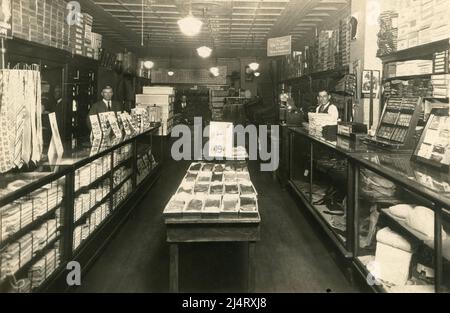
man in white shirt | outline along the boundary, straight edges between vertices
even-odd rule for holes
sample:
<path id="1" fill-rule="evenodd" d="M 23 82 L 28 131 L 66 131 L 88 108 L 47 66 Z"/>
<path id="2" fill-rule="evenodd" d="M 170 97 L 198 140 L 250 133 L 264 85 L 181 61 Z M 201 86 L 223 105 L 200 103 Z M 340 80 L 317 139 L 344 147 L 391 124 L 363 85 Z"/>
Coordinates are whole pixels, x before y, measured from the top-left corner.
<path id="1" fill-rule="evenodd" d="M 323 90 L 321 91 L 320 91 L 317 98 L 318 100 L 318 104 L 319 104 L 316 110 L 316 113 L 328 114 L 329 115 L 334 119 L 337 121 L 339 120 L 339 113 L 337 107 L 333 104 L 331 102 L 331 97 L 327 90 Z"/>

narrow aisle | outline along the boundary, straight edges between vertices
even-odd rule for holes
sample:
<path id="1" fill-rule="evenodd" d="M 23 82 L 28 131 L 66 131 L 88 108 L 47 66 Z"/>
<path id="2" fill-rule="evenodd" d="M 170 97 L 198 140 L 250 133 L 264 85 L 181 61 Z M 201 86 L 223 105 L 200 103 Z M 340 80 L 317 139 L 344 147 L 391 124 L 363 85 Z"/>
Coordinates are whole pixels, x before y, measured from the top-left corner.
<path id="1" fill-rule="evenodd" d="M 261 229 L 261 240 L 256 247 L 256 292 L 325 292 L 329 290 L 336 292 L 356 292 L 347 281 L 320 238 L 303 214 L 286 190 L 281 189 L 279 184 L 273 181 L 271 173 L 260 173 L 257 164 L 251 164 L 250 169 L 253 181 L 259 193 L 259 203 L 262 220 Z M 165 228 L 162 216 L 164 206 L 176 189 L 188 167 L 188 162 L 168 162 L 163 175 L 143 201 L 136 209 L 90 270 L 82 280 L 82 285 L 75 292 L 168 292 L 169 255 L 165 240 Z M 219 243 L 221 244 L 193 244 L 180 246 L 180 292 L 245 292 L 247 251 L 245 244 Z"/>

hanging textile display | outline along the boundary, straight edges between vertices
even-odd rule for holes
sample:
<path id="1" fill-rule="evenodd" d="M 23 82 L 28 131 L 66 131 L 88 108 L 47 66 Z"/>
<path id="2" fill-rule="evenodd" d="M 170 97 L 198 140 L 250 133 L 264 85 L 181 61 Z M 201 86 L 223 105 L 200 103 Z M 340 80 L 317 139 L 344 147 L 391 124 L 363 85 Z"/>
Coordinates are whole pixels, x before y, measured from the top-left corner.
<path id="1" fill-rule="evenodd" d="M 41 101 L 41 77 L 37 66 L 29 67 L 25 69 L 6 69 L 0 70 L 0 123 L 1 127 L 0 134 L 0 173 L 4 173 L 16 168 L 20 169 L 33 163 L 35 164 L 41 160 L 43 149 L 42 124 L 41 116 L 42 112 Z"/>

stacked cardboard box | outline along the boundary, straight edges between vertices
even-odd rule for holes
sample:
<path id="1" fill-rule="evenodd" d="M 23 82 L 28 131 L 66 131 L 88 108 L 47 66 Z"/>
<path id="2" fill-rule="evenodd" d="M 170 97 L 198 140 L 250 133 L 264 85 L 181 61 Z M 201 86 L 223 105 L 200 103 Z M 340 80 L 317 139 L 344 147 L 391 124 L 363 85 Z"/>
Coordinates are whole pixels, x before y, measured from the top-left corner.
<path id="1" fill-rule="evenodd" d="M 379 21 L 380 21 L 380 31 L 378 35 L 378 47 L 379 47 L 377 55 L 380 56 L 386 55 L 397 51 L 398 47 L 398 18 L 399 14 L 394 11 L 386 11 L 381 13 Z"/>
<path id="2" fill-rule="evenodd" d="M 102 47 L 103 39 L 102 35 L 92 32 L 91 44 L 93 51 L 93 57 L 95 60 L 99 60 L 100 58 L 100 52 Z"/>
<path id="3" fill-rule="evenodd" d="M 398 30 L 398 50 L 402 50 L 437 41 L 450 38 L 450 22 L 448 18 L 450 15 L 450 2 L 446 0 L 402 0 L 398 2 L 399 21 Z"/>
<path id="4" fill-rule="evenodd" d="M 433 87 L 433 98 L 449 98 L 450 96 L 450 74 L 446 74 L 448 75 L 433 75 L 431 80 Z"/>
<path id="5" fill-rule="evenodd" d="M 349 21 L 347 20 L 341 20 L 340 22 L 339 37 L 340 35 L 339 44 L 339 55 L 341 59 L 341 64 L 337 65 L 348 66 L 350 63 L 350 47 L 351 37 Z"/>

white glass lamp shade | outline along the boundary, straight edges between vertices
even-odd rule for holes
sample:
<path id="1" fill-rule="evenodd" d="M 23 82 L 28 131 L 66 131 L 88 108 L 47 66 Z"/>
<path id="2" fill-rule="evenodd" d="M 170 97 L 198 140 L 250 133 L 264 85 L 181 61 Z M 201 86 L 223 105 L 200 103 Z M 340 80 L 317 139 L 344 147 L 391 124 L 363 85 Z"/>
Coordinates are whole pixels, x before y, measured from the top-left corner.
<path id="1" fill-rule="evenodd" d="M 210 57 L 211 53 L 212 53 L 212 49 L 206 46 L 201 46 L 203 47 L 199 47 L 197 50 L 198 55 L 203 58 L 207 58 Z"/>
<path id="2" fill-rule="evenodd" d="M 170 77 L 174 76 L 175 72 L 170 70 L 171 71 L 167 71 L 169 72 L 167 73 L 169 77 Z"/>
<path id="3" fill-rule="evenodd" d="M 211 67 L 210 69 L 210 73 L 214 76 L 216 77 L 219 76 L 220 72 L 219 73 L 219 68 L 217 67 Z"/>
<path id="4" fill-rule="evenodd" d="M 251 70 L 256 71 L 259 69 L 259 64 L 255 62 L 251 63 L 250 62 L 249 66 Z"/>
<path id="5" fill-rule="evenodd" d="M 181 32 L 187 36 L 194 36 L 200 33 L 203 24 L 204 23 L 190 14 L 188 16 L 178 21 L 179 29 L 180 27 Z"/>
<path id="6" fill-rule="evenodd" d="M 154 66 L 154 62 L 147 60 L 149 61 L 145 61 L 143 64 L 145 69 L 149 70 L 153 68 Z"/>

